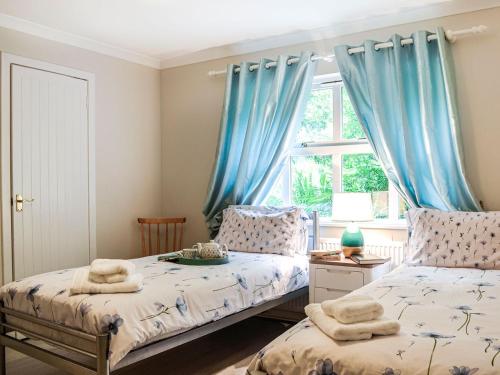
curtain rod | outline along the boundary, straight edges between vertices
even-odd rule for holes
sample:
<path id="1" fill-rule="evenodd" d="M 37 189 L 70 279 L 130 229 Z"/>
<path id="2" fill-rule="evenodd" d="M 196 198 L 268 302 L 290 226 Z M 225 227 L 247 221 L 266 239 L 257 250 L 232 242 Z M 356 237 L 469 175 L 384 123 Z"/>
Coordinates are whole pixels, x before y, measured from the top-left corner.
<path id="1" fill-rule="evenodd" d="M 448 29 L 445 33 L 446 39 L 453 44 L 459 36 L 472 35 L 482 33 L 487 30 L 487 26 L 481 25 L 465 29 L 453 31 Z M 311 58 L 312 61 L 316 61 L 320 60 L 332 63 L 335 56 L 333 53 L 325 56 L 317 55 L 313 55 Z M 389 48 L 393 47 L 393 42 L 383 42 L 373 45 L 376 50 L 383 48 Z M 211 77 L 226 75 L 227 71 L 225 70 L 212 70 L 207 73 Z M 353 47 L 348 50 L 348 54 L 360 53 L 365 51 L 364 47 Z M 406 38 L 401 40 L 401 46 L 413 44 L 413 38 Z M 437 34 L 429 34 L 427 38 L 428 41 L 437 40 Z M 288 65 L 296 63 L 301 59 L 295 57 L 288 60 Z M 250 72 L 259 69 L 259 64 L 254 64 L 249 67 Z M 277 65 L 275 61 L 265 64 L 266 69 L 267 68 L 275 67 Z M 240 71 L 240 67 L 236 67 L 233 72 L 237 73 Z"/>

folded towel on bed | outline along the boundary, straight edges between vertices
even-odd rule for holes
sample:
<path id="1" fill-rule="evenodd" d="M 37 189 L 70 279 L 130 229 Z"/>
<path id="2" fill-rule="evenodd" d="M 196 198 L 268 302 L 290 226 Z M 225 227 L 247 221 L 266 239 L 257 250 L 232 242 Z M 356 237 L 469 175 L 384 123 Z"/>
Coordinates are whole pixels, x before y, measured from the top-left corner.
<path id="1" fill-rule="evenodd" d="M 124 293 L 136 292 L 142 289 L 143 285 L 142 280 L 143 279 L 142 274 L 135 274 L 130 276 L 121 282 L 111 283 L 96 283 L 89 280 L 89 268 L 83 268 L 76 270 L 72 282 L 69 295 L 82 294 L 101 294 Z"/>
<path id="2" fill-rule="evenodd" d="M 135 264 L 127 260 L 115 259 L 96 259 L 90 264 L 89 276 L 89 280 L 96 283 L 116 283 L 125 281 L 127 278 L 135 272 Z"/>
<path id="3" fill-rule="evenodd" d="M 384 312 L 383 306 L 371 297 L 363 295 L 351 295 L 332 300 L 328 300 L 320 303 L 324 313 L 334 318 L 341 323 L 351 323 L 362 322 L 376 319 L 382 316 Z"/>
<path id="4" fill-rule="evenodd" d="M 306 314 L 317 327 L 324 333 L 335 340 L 344 341 L 364 340 L 372 338 L 373 335 L 392 335 L 398 333 L 400 329 L 400 324 L 396 321 L 382 318 L 365 322 L 348 324 L 344 324 L 339 322 L 335 319 L 325 314 L 320 304 L 311 304 L 305 307 Z"/>

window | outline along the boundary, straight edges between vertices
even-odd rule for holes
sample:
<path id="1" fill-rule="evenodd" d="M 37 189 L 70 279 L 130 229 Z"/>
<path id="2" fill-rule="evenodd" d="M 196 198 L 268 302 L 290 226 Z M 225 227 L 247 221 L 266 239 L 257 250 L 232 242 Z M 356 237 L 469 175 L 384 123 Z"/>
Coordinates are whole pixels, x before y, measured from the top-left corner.
<path id="1" fill-rule="evenodd" d="M 396 190 L 389 182 L 383 170 L 375 157 L 358 120 L 348 96 L 338 75 L 328 75 L 315 78 L 312 91 L 301 126 L 298 131 L 296 144 L 286 165 L 267 199 L 266 204 L 275 206 L 291 204 L 303 207 L 309 212 L 317 210 L 326 221 L 332 214 L 332 201 L 334 192 L 370 192 L 372 197 L 374 218 L 392 221 L 399 220 L 406 207 Z"/>

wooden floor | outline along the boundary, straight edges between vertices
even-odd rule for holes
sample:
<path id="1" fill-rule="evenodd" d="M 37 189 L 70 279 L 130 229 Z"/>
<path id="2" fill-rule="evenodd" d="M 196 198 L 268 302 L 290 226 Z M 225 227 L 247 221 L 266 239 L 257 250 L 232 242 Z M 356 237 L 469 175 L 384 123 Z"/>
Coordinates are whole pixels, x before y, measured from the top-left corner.
<path id="1" fill-rule="evenodd" d="M 113 373 L 117 375 L 138 375 L 142 374 L 153 375 L 159 374 L 164 375 L 174 374 L 179 375 L 209 375 L 213 374 L 222 375 L 244 375 L 247 367 L 255 353 L 287 329 L 290 325 L 276 321 L 260 318 L 251 318 L 200 339 L 171 350 L 166 353 Z M 12 351 L 8 351 L 7 358 L 7 375 L 24 375 L 28 374 L 41 375 L 65 375 L 66 373 L 44 364 L 36 360 L 19 355 Z"/>

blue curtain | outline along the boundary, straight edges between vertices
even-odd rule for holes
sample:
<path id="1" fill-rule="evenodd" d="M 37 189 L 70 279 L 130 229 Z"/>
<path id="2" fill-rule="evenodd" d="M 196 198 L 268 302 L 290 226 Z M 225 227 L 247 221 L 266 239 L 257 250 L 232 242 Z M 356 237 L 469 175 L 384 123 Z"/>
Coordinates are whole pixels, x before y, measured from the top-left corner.
<path id="1" fill-rule="evenodd" d="M 453 62 L 449 44 L 446 40 L 443 31 L 440 27 L 437 31 L 437 40 L 427 41 L 428 32 L 420 31 L 413 34 L 414 44 L 402 46 L 400 35 L 392 35 L 393 48 L 375 49 L 374 45 L 380 42 L 369 40 L 364 42 L 365 53 L 348 53 L 349 46 L 343 45 L 335 47 L 335 54 L 344 84 L 369 141 L 389 178 L 411 206 L 435 208 L 448 211 L 453 210 L 477 211 L 482 210 L 470 188 L 465 176 L 463 163 L 459 116 L 454 78 Z"/>
<path id="2" fill-rule="evenodd" d="M 303 52 L 297 63 L 292 64 L 288 62 L 293 56 L 279 56 L 276 67 L 265 68 L 271 60 L 263 59 L 259 62 L 259 68 L 250 72 L 251 61 L 240 63 L 241 72 L 235 73 L 235 65 L 228 65 L 226 89 L 215 164 L 203 212 L 212 237 L 216 234 L 220 225 L 222 210 L 232 204 L 261 204 L 265 198 L 279 174 L 293 142 L 305 109 L 305 105 L 310 93 L 316 63 L 311 61 L 311 53 Z"/>

